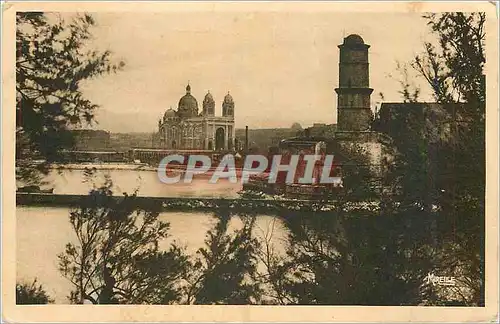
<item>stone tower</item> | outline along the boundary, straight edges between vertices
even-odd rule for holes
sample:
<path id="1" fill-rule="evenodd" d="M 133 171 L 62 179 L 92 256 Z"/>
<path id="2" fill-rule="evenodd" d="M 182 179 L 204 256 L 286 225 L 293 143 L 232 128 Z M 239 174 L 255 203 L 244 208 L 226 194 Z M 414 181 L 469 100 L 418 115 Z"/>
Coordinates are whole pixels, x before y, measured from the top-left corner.
<path id="1" fill-rule="evenodd" d="M 337 129 L 340 131 L 366 131 L 370 129 L 372 114 L 370 107 L 370 96 L 373 90 L 369 86 L 369 69 L 368 50 L 370 46 L 364 43 L 363 39 L 359 35 L 353 34 L 345 38 L 343 44 L 339 45 L 340 52 L 339 75 L 339 87 L 335 89 L 338 96 L 337 115 Z"/>

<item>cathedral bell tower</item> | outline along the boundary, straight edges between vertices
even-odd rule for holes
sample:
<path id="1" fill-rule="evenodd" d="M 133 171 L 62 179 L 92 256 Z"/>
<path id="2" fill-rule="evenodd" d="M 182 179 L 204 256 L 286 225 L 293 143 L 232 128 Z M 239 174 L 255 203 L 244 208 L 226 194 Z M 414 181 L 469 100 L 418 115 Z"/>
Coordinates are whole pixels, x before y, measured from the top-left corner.
<path id="1" fill-rule="evenodd" d="M 203 101 L 203 115 L 206 116 L 214 116 L 215 114 L 215 102 L 212 95 L 211 95 L 210 91 L 208 91 Z"/>
<path id="2" fill-rule="evenodd" d="M 370 46 L 364 43 L 363 39 L 358 35 L 352 34 L 345 38 L 343 44 L 339 45 L 340 52 L 339 75 L 339 87 L 335 89 L 338 96 L 337 113 L 337 127 L 338 131 L 369 131 L 372 118 L 372 113 L 370 107 L 370 96 L 373 90 L 369 85 L 369 71 L 368 50 Z"/>
<path id="3" fill-rule="evenodd" d="M 225 117 L 233 117 L 234 119 L 234 108 L 235 106 L 233 98 L 230 94 L 229 91 L 228 93 L 224 98 L 224 100 L 222 106 L 222 115 Z"/>

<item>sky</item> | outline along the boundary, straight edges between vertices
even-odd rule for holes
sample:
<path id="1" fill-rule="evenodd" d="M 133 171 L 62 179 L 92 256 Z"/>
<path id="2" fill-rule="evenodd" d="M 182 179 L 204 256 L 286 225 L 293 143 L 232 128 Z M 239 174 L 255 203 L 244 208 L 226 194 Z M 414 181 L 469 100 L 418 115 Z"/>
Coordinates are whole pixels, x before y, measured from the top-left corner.
<path id="1" fill-rule="evenodd" d="M 126 64 L 123 70 L 117 73 L 98 77 L 84 84 L 83 89 L 85 95 L 100 107 L 97 114 L 98 128 L 113 132 L 156 132 L 158 120 L 169 107 L 175 108 L 189 81 L 200 108 L 205 94 L 210 90 L 216 102 L 216 115 L 220 115 L 223 97 L 230 92 L 235 102 L 235 123 L 237 128 L 261 128 L 290 127 L 295 121 L 306 127 L 315 123 L 336 123 L 337 96 L 334 90 L 338 85 L 339 44 L 343 43 L 343 38 L 353 33 L 359 34 L 370 47 L 370 84 L 374 91 L 371 98 L 373 107 L 381 103 L 379 92 L 383 93 L 385 102 L 401 101 L 396 62 L 410 62 L 423 48 L 423 42 L 432 38 L 425 21 L 418 13 L 285 12 L 279 11 L 234 12 L 194 11 L 185 12 L 93 13 L 97 26 L 92 29 L 94 37 L 89 46 L 102 50 L 110 50 L 115 61 L 123 60 Z M 423 100 L 427 93 L 424 86 Z"/>

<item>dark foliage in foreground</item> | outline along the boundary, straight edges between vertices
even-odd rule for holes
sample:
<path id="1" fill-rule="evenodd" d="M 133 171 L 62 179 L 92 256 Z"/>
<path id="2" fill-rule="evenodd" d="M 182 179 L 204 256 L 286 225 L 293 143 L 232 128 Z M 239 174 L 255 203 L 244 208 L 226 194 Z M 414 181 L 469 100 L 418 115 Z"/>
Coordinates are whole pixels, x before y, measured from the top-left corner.
<path id="1" fill-rule="evenodd" d="M 26 305 L 35 304 L 46 304 L 53 303 L 53 301 L 45 290 L 40 283 L 39 285 L 36 279 L 31 283 L 16 283 L 16 304 Z"/>
<path id="2" fill-rule="evenodd" d="M 204 247 L 199 249 L 194 256 L 189 256 L 184 249 L 172 242 L 165 247 L 169 234 L 169 223 L 161 221 L 158 209 L 137 208 L 136 194 L 128 195 L 119 200 L 113 198 L 111 179 L 106 179 L 104 185 L 96 188 L 91 191 L 87 200 L 70 214 L 70 223 L 78 238 L 78 244 L 68 243 L 65 252 L 59 255 L 59 270 L 72 283 L 74 288 L 69 297 L 71 303 L 118 304 L 246 304 L 255 302 L 259 295 L 258 287 L 252 279 L 256 270 L 256 256 L 259 250 L 259 243 L 252 235 L 255 217 L 241 217 L 242 228 L 230 232 L 228 228 L 231 216 L 228 210 L 223 208 L 216 210 L 215 215 L 216 221 L 212 229 L 208 231 Z"/>
<path id="3" fill-rule="evenodd" d="M 243 226 L 232 233 L 227 232 L 232 217 L 229 211 L 224 209 L 216 210 L 217 219 L 216 224 L 206 233 L 205 246 L 198 250 L 192 262 L 186 279 L 188 283 L 185 290 L 186 304 L 252 304 L 258 302 L 261 294 L 259 286 L 255 280 L 257 268 L 257 258 L 260 248 L 259 242 L 252 234 L 256 217 L 246 216 L 240 218 Z"/>
<path id="4" fill-rule="evenodd" d="M 71 127 L 92 123 L 97 106 L 84 97 L 81 88 L 83 82 L 101 75 L 115 71 L 121 68 L 124 64 L 115 65 L 110 62 L 110 52 L 100 52 L 86 49 L 87 41 L 92 37 L 91 28 L 96 24 L 90 14 L 79 15 L 67 22 L 57 16 L 38 12 L 18 12 L 16 16 L 16 154 L 18 179 L 33 183 L 37 180 L 35 171 L 46 171 L 46 164 L 39 164 L 37 169 L 33 169 L 32 159 L 41 159 L 48 163 L 58 160 L 61 149 L 70 149 L 73 145 L 73 138 L 70 131 Z"/>

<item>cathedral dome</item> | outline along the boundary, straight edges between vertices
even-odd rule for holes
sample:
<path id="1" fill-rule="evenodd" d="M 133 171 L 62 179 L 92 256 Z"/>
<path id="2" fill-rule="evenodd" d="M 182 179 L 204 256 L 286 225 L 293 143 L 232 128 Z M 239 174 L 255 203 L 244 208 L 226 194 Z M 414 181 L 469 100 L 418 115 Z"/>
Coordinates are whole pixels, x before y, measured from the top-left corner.
<path id="1" fill-rule="evenodd" d="M 194 97 L 190 94 L 185 94 L 179 101 L 179 109 L 183 109 L 182 108 L 190 110 L 197 110 L 198 108 L 198 103 L 195 97 Z"/>
<path id="2" fill-rule="evenodd" d="M 188 84 L 186 88 L 186 94 L 179 100 L 178 107 L 179 116 L 182 117 L 190 117 L 198 115 L 198 103 L 196 99 L 196 98 L 191 95 L 191 88 L 189 84 Z"/>
<path id="3" fill-rule="evenodd" d="M 364 44 L 364 41 L 361 36 L 360 36 L 356 34 L 352 34 L 344 38 L 344 44 L 351 45 L 357 45 Z"/>

